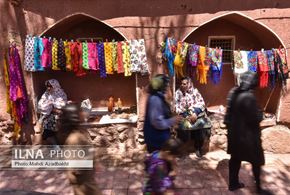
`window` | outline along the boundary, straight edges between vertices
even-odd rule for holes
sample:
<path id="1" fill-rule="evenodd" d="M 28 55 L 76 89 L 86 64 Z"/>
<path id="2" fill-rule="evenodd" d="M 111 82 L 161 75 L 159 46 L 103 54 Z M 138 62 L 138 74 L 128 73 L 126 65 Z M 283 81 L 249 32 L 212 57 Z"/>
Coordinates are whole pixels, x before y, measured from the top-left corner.
<path id="1" fill-rule="evenodd" d="M 233 36 L 209 36 L 208 41 L 209 39 L 209 47 L 213 48 L 220 47 L 223 49 L 223 53 L 222 58 L 223 63 L 232 63 L 232 51 L 234 48 L 235 41 L 235 37 Z"/>

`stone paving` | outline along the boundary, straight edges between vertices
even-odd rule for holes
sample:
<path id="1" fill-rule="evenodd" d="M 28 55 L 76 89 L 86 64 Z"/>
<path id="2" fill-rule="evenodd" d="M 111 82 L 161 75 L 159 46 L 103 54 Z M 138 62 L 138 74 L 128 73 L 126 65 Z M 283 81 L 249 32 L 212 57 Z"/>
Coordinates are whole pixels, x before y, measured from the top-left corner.
<path id="1" fill-rule="evenodd" d="M 227 191 L 228 171 L 228 161 L 229 157 L 223 150 L 209 153 L 199 160 L 194 155 L 178 160 L 178 164 L 179 168 L 175 182 L 176 186 L 176 194 L 181 195 L 229 195 L 233 194 L 241 195 L 254 194 L 254 184 L 251 171 L 251 166 L 247 163 L 243 163 L 240 173 L 240 180 L 245 183 L 246 188 L 233 192 Z M 73 191 L 66 178 L 66 175 L 61 171 L 24 171 L 20 170 L 16 171 L 6 171 L 0 171 L 0 195 L 26 195 L 30 194 L 34 195 L 47 194 L 73 195 Z M 114 166 L 110 163 L 103 162 L 99 167 L 96 173 L 96 180 L 100 189 L 104 195 L 137 195 L 142 194 L 141 190 L 144 177 L 143 166 L 143 162 L 129 162 L 122 165 Z M 290 154 L 266 154 L 266 164 L 263 168 L 263 176 L 262 174 L 263 187 L 270 190 L 275 194 L 280 195 L 285 195 L 290 194 Z"/>

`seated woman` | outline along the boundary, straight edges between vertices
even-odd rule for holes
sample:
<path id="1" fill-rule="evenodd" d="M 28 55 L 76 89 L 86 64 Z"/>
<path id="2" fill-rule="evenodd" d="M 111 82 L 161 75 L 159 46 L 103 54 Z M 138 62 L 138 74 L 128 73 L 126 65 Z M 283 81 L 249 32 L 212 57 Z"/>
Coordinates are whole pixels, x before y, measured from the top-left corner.
<path id="1" fill-rule="evenodd" d="M 181 79 L 181 85 L 179 89 L 175 92 L 175 111 L 176 113 L 181 115 L 189 121 L 193 127 L 197 121 L 198 117 L 205 111 L 205 103 L 201 95 L 197 89 L 193 87 L 193 85 L 190 78 L 186 77 L 185 77 Z M 193 138 L 195 150 L 198 157 L 202 157 L 202 148 L 204 140 L 206 135 L 205 132 L 204 133 L 202 129 L 199 129 L 188 132 L 190 133 L 190 137 L 192 136 Z M 179 131 L 178 133 L 180 137 L 183 141 L 188 141 L 187 135 L 188 134 L 183 131 Z"/>
<path id="2" fill-rule="evenodd" d="M 57 142 L 55 132 L 57 131 L 56 126 L 56 121 L 61 112 L 61 108 L 65 106 L 67 102 L 67 96 L 66 94 L 61 87 L 58 81 L 54 79 L 51 79 L 45 82 L 46 90 L 44 94 L 42 96 L 38 103 L 38 109 L 40 113 L 40 118 L 39 120 L 43 130 L 42 137 L 42 139 L 47 141 L 51 144 L 53 145 L 57 145 Z"/>

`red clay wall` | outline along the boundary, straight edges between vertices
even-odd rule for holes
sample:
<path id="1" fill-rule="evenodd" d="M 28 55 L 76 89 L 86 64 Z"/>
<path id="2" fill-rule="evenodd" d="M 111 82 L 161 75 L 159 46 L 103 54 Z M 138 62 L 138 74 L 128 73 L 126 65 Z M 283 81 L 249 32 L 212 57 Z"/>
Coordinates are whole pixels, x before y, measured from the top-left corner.
<path id="1" fill-rule="evenodd" d="M 26 34 L 33 34 L 37 35 L 59 20 L 69 15 L 79 12 L 83 12 L 99 19 L 107 23 L 123 34 L 129 39 L 144 38 L 146 42 L 146 47 L 148 60 L 152 73 L 163 71 L 156 66 L 156 54 L 158 50 L 158 44 L 163 40 L 165 35 L 173 36 L 177 39 L 182 39 L 193 30 L 205 22 L 213 18 L 231 11 L 238 11 L 266 25 L 276 33 L 282 40 L 287 48 L 290 47 L 290 33 L 287 29 L 289 26 L 290 14 L 290 2 L 286 0 L 274 1 L 231 0 L 219 1 L 214 2 L 210 0 L 188 1 L 173 1 L 169 3 L 165 0 L 153 1 L 136 1 L 132 0 L 122 1 L 115 1 L 111 0 L 103 1 L 74 1 L 66 0 L 62 1 L 54 0 L 46 1 L 45 4 L 41 1 L 35 0 L 24 0 L 22 4 L 18 7 L 11 6 L 7 1 L 0 0 L 0 31 L 1 35 L 0 42 L 0 51 L 2 57 L 3 49 L 9 45 L 7 44 L 9 35 L 14 35 L 19 41 L 19 45 L 23 44 L 24 39 Z M 281 100 L 280 108 L 278 113 L 281 120 L 290 123 L 289 105 L 290 103 L 290 95 L 286 94 Z M 147 78 L 142 78 L 139 85 L 139 106 L 141 113 L 144 111 L 144 103 L 146 98 L 144 91 Z M 2 81 L 0 84 L 0 113 L 6 117 L 5 112 L 5 89 Z M 31 83 L 30 74 L 26 74 L 28 90 L 31 92 Z M 204 94 L 209 102 L 219 102 L 223 100 L 210 99 L 210 95 Z M 244 41 L 250 44 L 254 40 L 254 36 Z M 224 79 L 224 83 L 228 84 L 233 80 L 228 76 L 228 81 Z M 224 74 L 230 74 L 230 69 L 225 69 Z M 223 94 L 226 94 L 226 90 L 230 88 L 229 84 L 224 90 Z M 3 82 L 3 73 L 1 68 L 1 79 Z M 248 34 L 242 30 L 241 30 L 241 34 Z M 274 94 L 279 96 L 279 90 Z M 229 27 L 225 27 L 225 31 Z M 241 41 L 241 47 L 243 46 Z"/>

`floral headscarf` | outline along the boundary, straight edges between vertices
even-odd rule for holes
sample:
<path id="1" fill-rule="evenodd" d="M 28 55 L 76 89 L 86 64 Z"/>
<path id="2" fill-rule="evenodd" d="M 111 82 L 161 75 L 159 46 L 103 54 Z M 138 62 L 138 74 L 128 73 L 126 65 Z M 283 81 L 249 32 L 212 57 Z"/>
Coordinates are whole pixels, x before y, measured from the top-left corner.
<path id="1" fill-rule="evenodd" d="M 45 82 L 46 87 L 48 83 L 52 86 L 52 90 L 48 91 L 47 89 L 45 92 L 42 96 L 38 103 L 38 108 L 42 114 L 47 115 L 49 115 L 53 109 L 54 108 L 60 109 L 64 106 L 66 105 L 67 100 L 67 96 L 61 87 L 58 81 L 54 79 L 51 79 Z"/>

